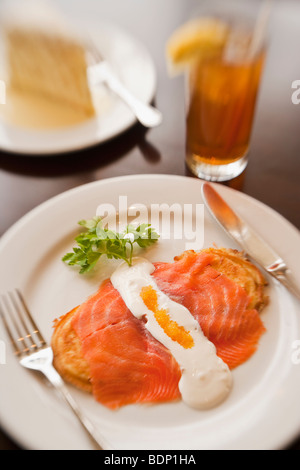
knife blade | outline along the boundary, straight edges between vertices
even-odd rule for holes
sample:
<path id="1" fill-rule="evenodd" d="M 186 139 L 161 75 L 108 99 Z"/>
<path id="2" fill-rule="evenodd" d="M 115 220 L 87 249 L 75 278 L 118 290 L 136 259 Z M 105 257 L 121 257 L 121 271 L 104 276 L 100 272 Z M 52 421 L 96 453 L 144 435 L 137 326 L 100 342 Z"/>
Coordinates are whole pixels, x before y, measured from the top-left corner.
<path id="1" fill-rule="evenodd" d="M 202 185 L 202 195 L 206 206 L 213 217 L 231 238 L 242 248 L 246 255 L 253 259 L 257 264 L 286 287 L 292 294 L 300 300 L 300 289 L 295 280 L 293 274 L 279 254 L 277 254 L 269 244 L 244 221 L 233 210 L 212 186 L 209 182 Z"/>

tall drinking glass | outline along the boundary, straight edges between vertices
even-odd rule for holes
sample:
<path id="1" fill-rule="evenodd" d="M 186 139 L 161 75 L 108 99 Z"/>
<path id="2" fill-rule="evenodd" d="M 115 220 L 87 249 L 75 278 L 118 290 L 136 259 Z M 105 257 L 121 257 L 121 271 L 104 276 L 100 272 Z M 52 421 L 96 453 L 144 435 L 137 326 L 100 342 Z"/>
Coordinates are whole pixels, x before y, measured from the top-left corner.
<path id="1" fill-rule="evenodd" d="M 222 47 L 217 50 L 208 50 L 191 63 L 187 72 L 186 146 L 186 163 L 191 172 L 201 178 L 212 181 L 226 181 L 238 176 L 246 168 L 248 161 L 248 153 L 257 97 L 262 74 L 266 51 L 264 41 L 254 51 L 253 46 L 253 17 L 249 25 L 248 21 L 242 22 L 240 17 L 233 20 L 224 19 L 228 26 L 228 33 Z"/>

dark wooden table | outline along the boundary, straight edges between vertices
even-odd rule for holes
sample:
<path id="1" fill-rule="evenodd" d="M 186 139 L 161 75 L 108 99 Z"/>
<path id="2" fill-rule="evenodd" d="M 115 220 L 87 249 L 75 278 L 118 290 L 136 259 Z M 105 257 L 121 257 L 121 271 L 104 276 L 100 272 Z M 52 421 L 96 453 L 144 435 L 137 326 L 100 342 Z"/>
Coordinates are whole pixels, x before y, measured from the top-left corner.
<path id="1" fill-rule="evenodd" d="M 0 152 L 0 235 L 27 212 L 47 199 L 73 187 L 104 178 L 122 175 L 147 173 L 189 175 L 184 163 L 185 131 L 184 93 L 182 77 L 170 79 L 167 73 L 164 50 L 166 41 L 172 31 L 192 14 L 199 2 L 195 0 L 103 0 L 99 2 L 91 0 L 61 0 L 61 4 L 72 15 L 90 15 L 111 21 L 130 32 L 146 45 L 156 64 L 158 81 L 155 103 L 164 115 L 163 125 L 150 131 L 137 124 L 124 134 L 106 144 L 71 154 L 42 158 L 16 155 Z M 244 174 L 229 185 L 254 197 L 276 210 L 299 229 L 300 225 L 300 105 L 292 104 L 292 82 L 300 77 L 300 1 L 279 0 L 276 4 L 270 27 L 271 41 L 257 108 L 253 131 L 249 165 Z M 20 448 L 5 433 L 0 431 L 0 449 L 16 449 Z M 300 450 L 300 439 L 287 449 Z"/>

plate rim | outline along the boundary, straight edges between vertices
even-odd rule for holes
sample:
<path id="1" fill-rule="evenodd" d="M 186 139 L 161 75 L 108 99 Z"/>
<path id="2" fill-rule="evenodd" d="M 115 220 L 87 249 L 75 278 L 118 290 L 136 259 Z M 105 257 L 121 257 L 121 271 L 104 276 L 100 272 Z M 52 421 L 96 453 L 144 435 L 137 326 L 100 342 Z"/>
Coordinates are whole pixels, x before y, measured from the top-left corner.
<path id="1" fill-rule="evenodd" d="M 92 187 L 112 182 L 117 183 L 121 180 L 124 181 L 129 180 L 152 179 L 162 180 L 166 179 L 171 180 L 191 180 L 188 176 L 164 174 L 138 174 L 134 175 L 129 175 L 106 178 L 81 185 L 75 187 L 62 192 L 38 205 L 22 217 L 5 232 L 0 239 L 0 253 L 2 250 L 10 237 L 14 232 L 19 230 L 21 226 L 41 211 L 47 209 L 47 206 L 57 203 L 61 199 L 65 197 L 68 198 L 79 191 L 85 191 Z M 265 204 L 250 196 L 235 189 L 224 186 L 217 183 L 213 183 L 215 186 L 224 188 L 224 192 L 237 192 L 242 199 L 251 200 L 254 204 L 258 204 L 268 211 L 271 211 L 273 215 L 280 221 L 284 221 L 293 232 L 299 237 L 299 230 L 279 213 Z M 18 442 L 21 446 L 25 444 L 27 448 L 29 443 L 24 444 L 26 440 L 16 438 L 16 434 L 13 430 L 13 425 L 8 423 L 3 420 L 3 414 L 0 409 L 1 424 L 4 423 L 3 429 L 11 438 L 14 442 Z M 279 440 L 282 445 L 288 445 L 299 433 L 300 423 L 297 429 L 290 430 L 290 433 Z M 204 183 L 202 180 L 193 179 L 200 185 Z"/>
<path id="2" fill-rule="evenodd" d="M 112 177 L 106 177 L 99 180 L 93 181 L 79 185 L 57 194 L 42 202 L 32 209 L 30 210 L 21 217 L 4 232 L 0 238 L 0 251 L 3 241 L 10 236 L 10 232 L 15 230 L 28 219 L 44 208 L 58 200 L 89 188 L 100 184 L 103 182 L 115 182 L 133 179 L 137 180 L 141 179 L 151 179 L 155 178 L 160 179 L 183 179 L 181 180 L 191 179 L 202 184 L 206 181 L 183 175 L 178 175 L 149 173 L 145 174 L 130 174 Z M 280 213 L 268 205 L 252 196 L 230 187 L 217 183 L 209 183 L 219 188 L 225 188 L 224 191 L 232 192 L 238 194 L 242 199 L 246 200 L 250 199 L 254 203 L 272 213 L 274 217 L 276 217 L 287 225 L 296 235 L 300 236 L 300 230 Z"/>

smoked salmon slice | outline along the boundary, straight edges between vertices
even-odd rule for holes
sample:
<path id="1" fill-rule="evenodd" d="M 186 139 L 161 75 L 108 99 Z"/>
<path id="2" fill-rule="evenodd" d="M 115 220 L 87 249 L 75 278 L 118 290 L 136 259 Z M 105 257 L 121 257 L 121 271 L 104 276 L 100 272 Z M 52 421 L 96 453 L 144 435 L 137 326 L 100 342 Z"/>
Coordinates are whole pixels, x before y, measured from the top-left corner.
<path id="1" fill-rule="evenodd" d="M 174 300 L 182 304 L 192 313 L 199 323 L 205 336 L 214 344 L 217 350 L 217 355 L 232 369 L 238 366 L 251 357 L 257 348 L 259 340 L 265 329 L 257 310 L 248 308 L 250 301 L 248 294 L 238 283 L 233 281 L 210 266 L 213 260 L 213 255 L 209 253 L 202 253 L 198 255 L 194 252 L 185 252 L 183 256 L 178 258 L 174 263 L 156 263 L 156 268 L 153 275 L 159 288 L 166 293 Z"/>
<path id="2" fill-rule="evenodd" d="M 178 364 L 168 350 L 151 335 L 145 327 L 143 322 L 135 318 L 128 309 L 120 295 L 114 288 L 111 282 L 107 280 L 100 287 L 97 293 L 88 299 L 86 303 L 82 304 L 76 312 L 72 321 L 72 325 L 81 342 L 83 355 L 89 364 L 93 392 L 95 399 L 113 410 L 129 403 L 143 403 L 173 400 L 180 397 L 178 386 L 181 374 Z"/>
<path id="3" fill-rule="evenodd" d="M 118 291 L 114 289 L 110 280 L 105 280 L 96 293 L 77 309 L 72 320 L 72 325 L 81 343 L 81 353 L 89 365 L 93 393 L 96 400 L 114 410 L 126 404 L 170 401 L 181 398 L 178 385 L 181 375 L 180 369 L 170 352 L 149 333 L 143 322 L 134 317 L 126 306 Z M 250 299 L 245 289 L 212 267 L 213 254 L 202 252 L 198 253 L 191 251 L 184 254 L 171 263 L 154 263 L 155 268 L 153 276 L 159 288 L 173 300 L 185 306 L 198 321 L 205 335 L 215 346 L 219 357 L 232 369 L 249 359 L 257 348 L 259 340 L 265 329 L 257 310 L 249 307 Z"/>

